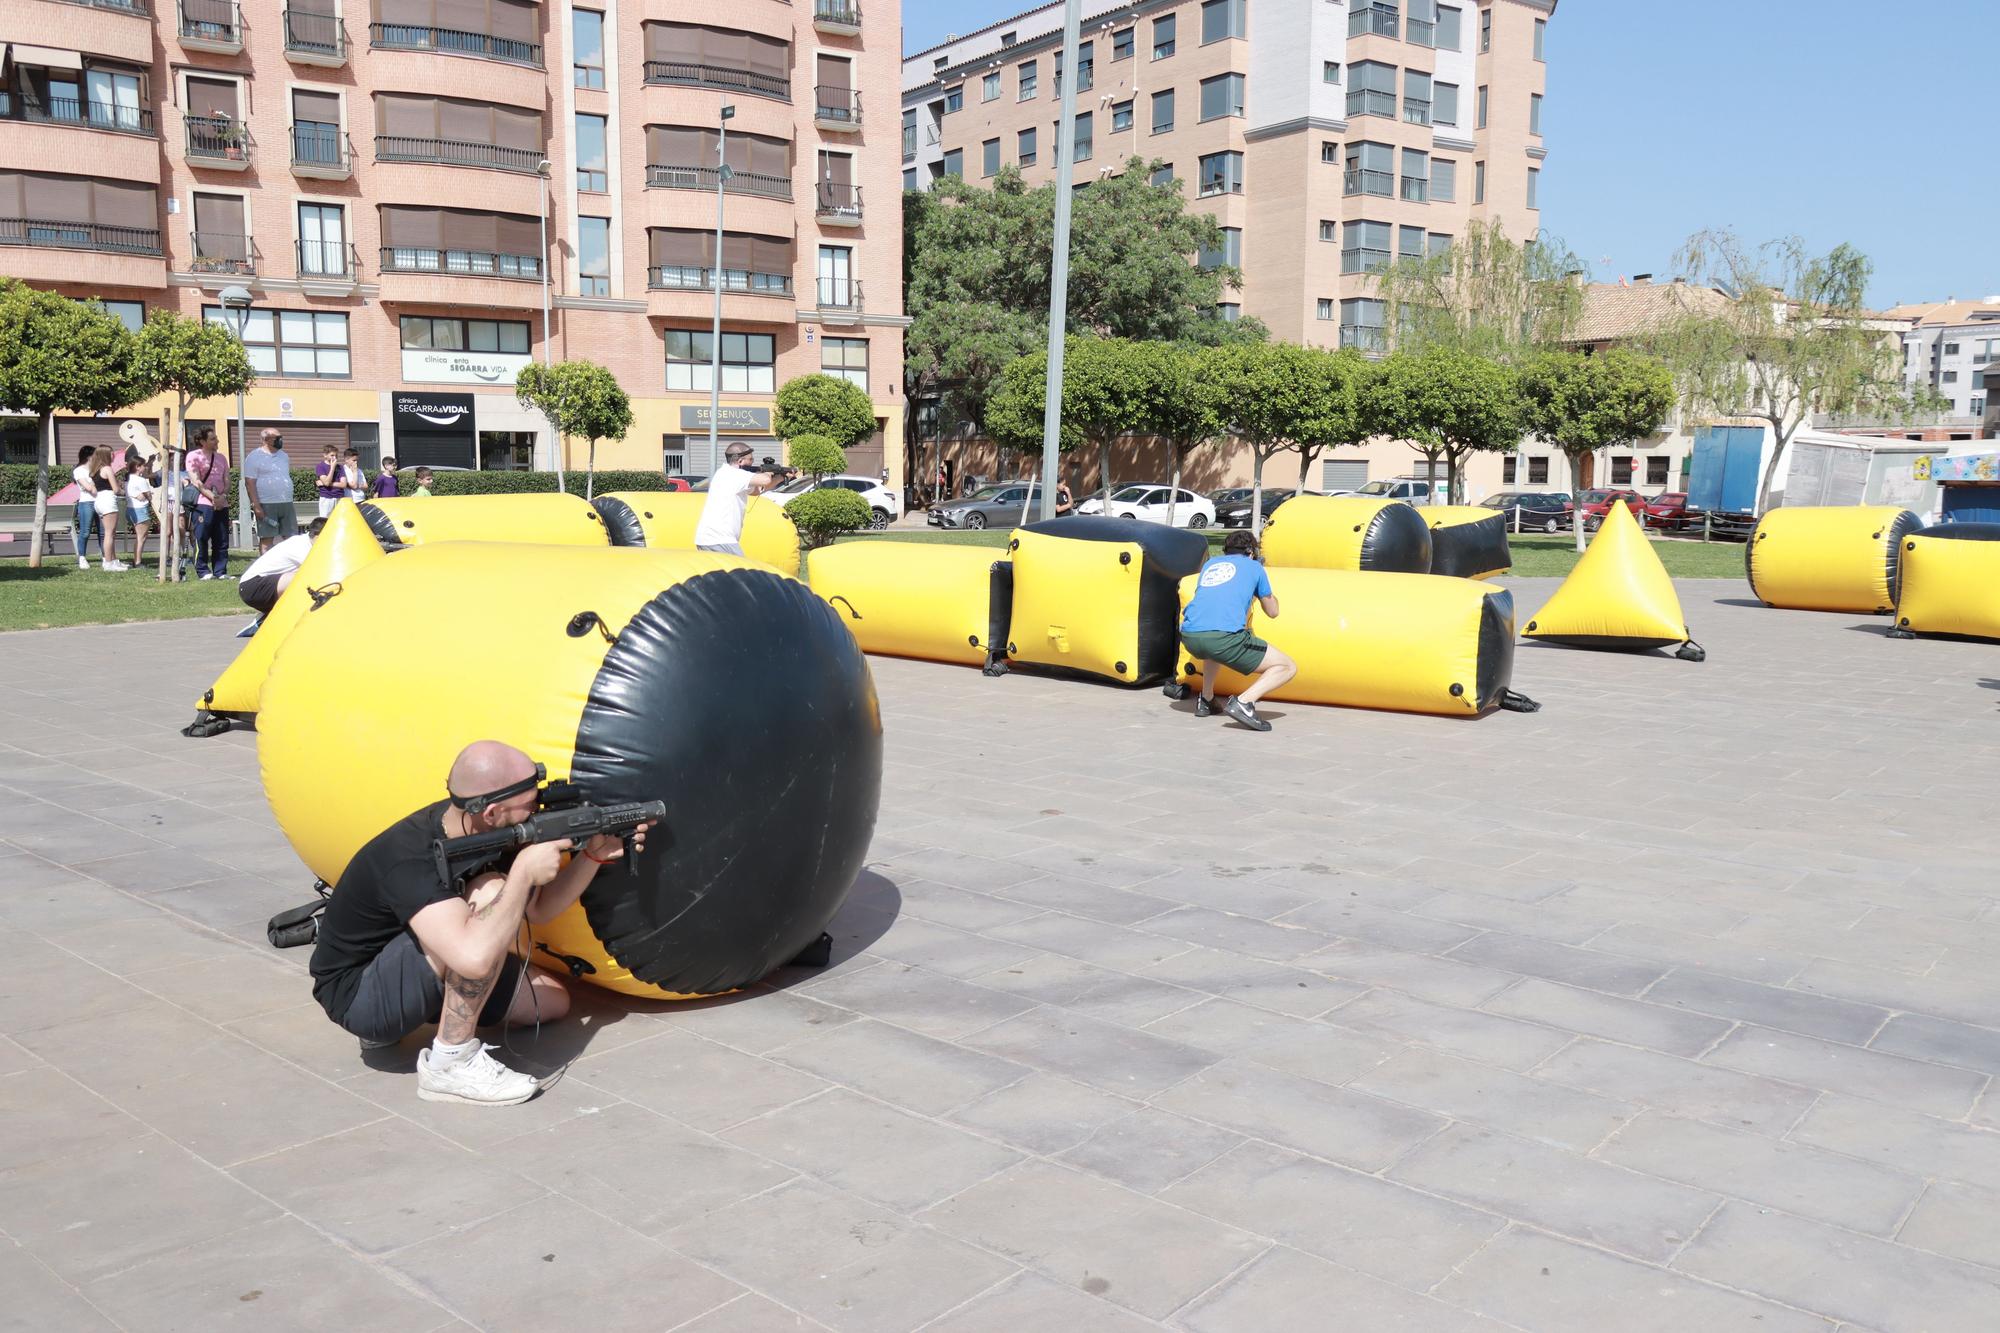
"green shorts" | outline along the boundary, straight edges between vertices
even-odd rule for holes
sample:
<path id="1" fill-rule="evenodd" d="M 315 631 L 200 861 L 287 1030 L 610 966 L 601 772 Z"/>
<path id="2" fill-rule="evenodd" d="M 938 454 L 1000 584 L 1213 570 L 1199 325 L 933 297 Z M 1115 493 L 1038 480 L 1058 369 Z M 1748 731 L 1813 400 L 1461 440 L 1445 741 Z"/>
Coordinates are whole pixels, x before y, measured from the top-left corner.
<path id="1" fill-rule="evenodd" d="M 264 502 L 264 515 L 256 520 L 257 532 L 260 539 L 288 538 L 298 534 L 295 502 Z"/>
<path id="2" fill-rule="evenodd" d="M 1184 632 L 1181 636 L 1182 644 L 1192 656 L 1201 661 L 1212 661 L 1241 674 L 1253 674 L 1262 664 L 1269 645 L 1244 629 L 1230 631 Z"/>

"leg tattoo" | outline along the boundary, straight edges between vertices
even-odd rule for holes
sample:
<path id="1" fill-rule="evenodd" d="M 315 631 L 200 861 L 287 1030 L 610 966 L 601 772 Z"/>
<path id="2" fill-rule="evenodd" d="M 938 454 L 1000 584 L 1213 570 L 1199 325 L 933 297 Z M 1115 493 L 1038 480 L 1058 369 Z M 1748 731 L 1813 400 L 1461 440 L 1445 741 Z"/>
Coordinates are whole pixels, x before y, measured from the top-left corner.
<path id="1" fill-rule="evenodd" d="M 504 968 L 505 957 L 491 972 L 480 978 L 465 977 L 448 969 L 443 973 L 444 999 L 437 1040 L 447 1045 L 460 1045 L 474 1038 L 480 1012 L 488 995 Z"/>

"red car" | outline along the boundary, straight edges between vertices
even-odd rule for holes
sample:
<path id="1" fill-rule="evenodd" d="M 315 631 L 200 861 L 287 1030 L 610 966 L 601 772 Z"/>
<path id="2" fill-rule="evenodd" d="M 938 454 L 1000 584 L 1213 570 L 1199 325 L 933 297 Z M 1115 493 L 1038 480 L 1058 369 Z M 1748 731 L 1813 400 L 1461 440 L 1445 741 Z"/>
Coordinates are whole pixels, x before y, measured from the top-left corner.
<path id="1" fill-rule="evenodd" d="M 1664 530 L 1686 527 L 1689 522 L 1686 492 L 1666 492 L 1646 500 L 1637 515 L 1642 524 Z"/>
<path id="2" fill-rule="evenodd" d="M 1584 523 L 1587 530 L 1595 530 L 1602 522 L 1614 502 L 1623 499 L 1636 516 L 1645 504 L 1645 497 L 1631 489 L 1593 489 L 1579 492 L 1576 498 L 1575 509 L 1578 519 Z"/>

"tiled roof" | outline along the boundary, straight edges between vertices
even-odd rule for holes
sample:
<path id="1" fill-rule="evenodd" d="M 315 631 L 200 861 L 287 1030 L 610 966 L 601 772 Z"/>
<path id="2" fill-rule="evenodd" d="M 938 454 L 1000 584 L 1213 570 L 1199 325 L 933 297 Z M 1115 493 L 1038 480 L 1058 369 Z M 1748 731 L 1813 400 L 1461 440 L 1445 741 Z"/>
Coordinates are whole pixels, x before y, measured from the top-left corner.
<path id="1" fill-rule="evenodd" d="M 1955 301 L 1923 302 L 1897 305 L 1884 312 L 1889 318 L 1910 320 L 1916 327 L 1970 323 L 1981 314 L 1989 318 L 2000 318 L 2000 301 Z"/>
<path id="2" fill-rule="evenodd" d="M 1728 298 L 1719 290 L 1676 282 L 1646 283 L 1632 285 L 1596 283 L 1585 284 L 1583 307 L 1574 341 L 1581 343 L 1601 343 L 1627 339 L 1662 330 L 1673 318 L 1685 312 L 1713 310 L 1727 304 Z"/>

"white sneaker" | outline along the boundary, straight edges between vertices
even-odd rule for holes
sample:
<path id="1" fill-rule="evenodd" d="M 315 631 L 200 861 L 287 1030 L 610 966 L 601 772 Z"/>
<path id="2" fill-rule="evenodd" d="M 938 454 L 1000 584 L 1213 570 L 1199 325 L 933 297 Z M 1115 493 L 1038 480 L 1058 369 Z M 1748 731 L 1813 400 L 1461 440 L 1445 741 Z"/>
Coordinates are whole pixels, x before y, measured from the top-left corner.
<path id="1" fill-rule="evenodd" d="M 489 1045 L 482 1043 L 472 1055 L 447 1069 L 433 1067 L 434 1048 L 425 1048 L 417 1057 L 418 1096 L 426 1100 L 456 1102 L 474 1105 L 511 1105 L 527 1101 L 539 1090 L 538 1081 L 528 1074 L 510 1069 L 491 1057 Z"/>
<path id="2" fill-rule="evenodd" d="M 198 576 L 200 581 L 211 581 L 216 577 L 211 573 L 204 573 Z"/>
<path id="3" fill-rule="evenodd" d="M 127 567 L 115 560 L 105 560 L 101 562 L 101 569 L 105 572 L 118 572 L 122 571 Z"/>
<path id="4" fill-rule="evenodd" d="M 82 557 L 78 557 L 78 568 L 82 570 L 88 570 L 90 567 L 89 559 Z"/>

